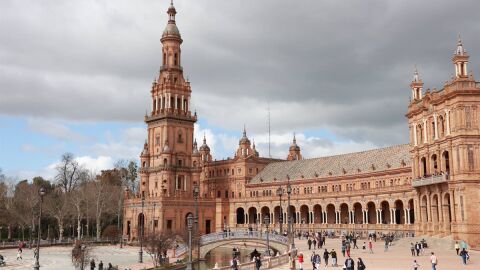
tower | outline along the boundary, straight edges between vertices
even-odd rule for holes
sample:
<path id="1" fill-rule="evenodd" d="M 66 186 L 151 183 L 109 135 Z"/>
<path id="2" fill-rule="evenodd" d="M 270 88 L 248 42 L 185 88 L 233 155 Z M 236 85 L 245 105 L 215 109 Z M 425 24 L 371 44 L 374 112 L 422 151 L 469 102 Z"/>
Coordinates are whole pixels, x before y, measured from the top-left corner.
<path id="1" fill-rule="evenodd" d="M 467 63 L 468 57 L 459 38 L 452 60 L 455 70 L 455 76 L 452 80 L 447 82 L 441 90 L 427 91 L 424 96 L 414 94 L 414 98 L 419 102 L 411 102 L 408 107 L 407 117 L 409 121 L 412 165 L 412 185 L 415 189 L 416 194 L 415 205 L 420 205 L 416 209 L 415 217 L 420 221 L 416 229 L 418 233 L 432 235 L 453 235 L 454 239 L 463 239 L 473 246 L 480 246 L 480 236 L 476 233 L 480 224 L 480 215 L 476 207 L 470 207 L 480 203 L 480 164 L 477 158 L 480 154 L 480 124 L 477 120 L 480 106 L 480 84 L 474 80 L 473 75 L 468 75 Z M 416 74 L 411 85 L 412 90 L 421 89 L 423 84 Z"/>
<path id="2" fill-rule="evenodd" d="M 291 146 L 289 148 L 289 153 L 287 159 L 288 160 L 301 160 L 302 158 L 301 152 L 299 147 L 296 142 L 296 137 L 294 132 L 293 139 Z"/>
<path id="3" fill-rule="evenodd" d="M 419 78 L 419 74 L 417 68 L 415 67 L 413 80 L 410 85 L 410 86 L 412 90 L 412 102 L 414 102 L 422 99 L 422 95 L 423 83 L 421 79 Z"/>

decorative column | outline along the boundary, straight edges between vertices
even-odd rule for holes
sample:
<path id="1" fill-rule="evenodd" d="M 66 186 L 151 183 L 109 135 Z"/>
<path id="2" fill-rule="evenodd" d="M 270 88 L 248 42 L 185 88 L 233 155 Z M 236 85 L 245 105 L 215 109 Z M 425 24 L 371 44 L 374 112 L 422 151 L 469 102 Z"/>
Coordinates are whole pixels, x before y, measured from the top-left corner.
<path id="1" fill-rule="evenodd" d="M 434 139 L 437 140 L 438 138 L 438 128 L 437 119 L 437 115 L 436 113 L 433 115 L 434 119 Z"/>
<path id="2" fill-rule="evenodd" d="M 327 224 L 327 212 L 326 211 L 322 211 L 323 218 L 322 222 L 323 220 L 323 224 Z"/>
<path id="3" fill-rule="evenodd" d="M 446 117 L 445 116 L 446 124 L 446 135 L 450 135 L 450 111 L 447 109 L 445 109 Z"/>
<path id="4" fill-rule="evenodd" d="M 418 145 L 417 138 L 417 126 L 414 122 L 413 124 L 413 132 L 414 146 L 417 146 Z"/>
<path id="5" fill-rule="evenodd" d="M 425 119 L 423 119 L 423 126 L 424 131 L 423 134 L 424 132 L 423 136 L 424 134 L 423 138 L 424 136 L 423 140 L 424 138 L 424 143 L 428 143 L 427 130 L 427 120 Z"/>

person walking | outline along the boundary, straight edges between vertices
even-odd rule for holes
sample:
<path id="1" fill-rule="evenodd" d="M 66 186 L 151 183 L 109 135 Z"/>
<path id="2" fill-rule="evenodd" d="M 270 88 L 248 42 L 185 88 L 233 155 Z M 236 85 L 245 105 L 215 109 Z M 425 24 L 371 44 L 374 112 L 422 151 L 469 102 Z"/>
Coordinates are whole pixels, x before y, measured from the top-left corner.
<path id="1" fill-rule="evenodd" d="M 92 258 L 90 262 L 90 270 L 94 270 L 96 266 L 95 262 L 96 261 Z"/>
<path id="2" fill-rule="evenodd" d="M 332 266 L 336 266 L 334 267 L 338 266 L 337 261 L 337 254 L 335 250 L 333 248 L 331 252 L 331 254 L 330 252 L 332 259 Z"/>
<path id="3" fill-rule="evenodd" d="M 346 247 L 344 244 L 341 246 L 341 252 L 343 256 L 344 257 L 345 257 Z"/>
<path id="4" fill-rule="evenodd" d="M 310 249 L 311 251 L 312 240 L 310 239 L 308 239 L 307 243 L 309 251 Z"/>
<path id="5" fill-rule="evenodd" d="M 312 265 L 312 269 L 316 269 L 315 262 L 315 252 L 312 252 L 311 258 L 310 258 Z"/>
<path id="6" fill-rule="evenodd" d="M 22 256 L 22 252 L 20 248 L 17 252 L 16 259 L 17 260 L 23 260 Z"/>
<path id="7" fill-rule="evenodd" d="M 325 263 L 326 268 L 328 266 L 328 262 L 329 256 L 330 255 L 327 249 L 326 248 L 323 254 L 323 256 Z"/>
<path id="8" fill-rule="evenodd" d="M 303 266 L 304 258 L 303 253 L 301 253 L 298 255 L 298 259 L 300 270 L 303 270 Z"/>
<path id="9" fill-rule="evenodd" d="M 100 261 L 99 265 L 98 266 L 98 270 L 103 270 L 103 261 Z"/>
<path id="10" fill-rule="evenodd" d="M 321 258 L 319 254 L 315 254 L 314 259 L 315 269 L 320 269 Z"/>
<path id="11" fill-rule="evenodd" d="M 231 264 L 231 268 L 234 270 L 238 270 L 238 262 L 236 256 L 232 259 Z"/>
<path id="12" fill-rule="evenodd" d="M 366 268 L 366 266 L 361 258 L 359 257 L 357 261 L 357 270 L 365 270 Z"/>
<path id="13" fill-rule="evenodd" d="M 416 262 L 418 261 L 414 260 L 412 265 L 413 269 L 414 270 L 419 270 L 417 269 L 421 266 Z"/>
<path id="14" fill-rule="evenodd" d="M 416 241 L 415 248 L 416 252 L 416 256 L 419 256 L 420 252 L 420 244 L 417 242 Z"/>
<path id="15" fill-rule="evenodd" d="M 345 264 L 344 264 L 346 268 L 346 270 L 354 270 L 354 267 L 355 263 L 353 259 L 352 259 L 349 255 L 345 261 Z"/>
<path id="16" fill-rule="evenodd" d="M 313 244 L 313 248 L 316 249 L 317 243 L 316 239 L 314 238 L 312 242 Z"/>
<path id="17" fill-rule="evenodd" d="M 255 259 L 255 264 L 256 270 L 260 270 L 261 264 L 262 266 L 261 260 L 259 256 L 256 256 Z"/>
<path id="18" fill-rule="evenodd" d="M 388 247 L 389 243 L 388 237 L 385 237 L 384 250 L 384 252 L 387 252 L 388 251 Z"/>
<path id="19" fill-rule="evenodd" d="M 458 240 L 457 242 L 456 240 L 455 245 L 456 254 L 459 255 L 460 246 L 459 245 Z"/>
<path id="20" fill-rule="evenodd" d="M 371 240 L 370 240 L 368 245 L 370 253 L 373 254 L 373 245 Z"/>
<path id="21" fill-rule="evenodd" d="M 466 265 L 467 263 L 468 258 L 469 260 L 469 255 L 465 248 L 463 248 L 459 255 L 461 256 L 463 264 Z"/>
<path id="22" fill-rule="evenodd" d="M 412 256 L 415 256 L 415 246 L 412 242 L 410 248 Z"/>
<path id="23" fill-rule="evenodd" d="M 353 249 L 356 249 L 354 248 L 358 249 L 357 242 L 357 237 L 353 237 L 352 242 L 353 240 L 353 246 L 354 244 Z"/>
<path id="24" fill-rule="evenodd" d="M 432 265 L 432 270 L 436 270 L 436 266 L 438 265 L 438 259 L 434 253 L 435 252 L 431 252 L 430 261 Z"/>

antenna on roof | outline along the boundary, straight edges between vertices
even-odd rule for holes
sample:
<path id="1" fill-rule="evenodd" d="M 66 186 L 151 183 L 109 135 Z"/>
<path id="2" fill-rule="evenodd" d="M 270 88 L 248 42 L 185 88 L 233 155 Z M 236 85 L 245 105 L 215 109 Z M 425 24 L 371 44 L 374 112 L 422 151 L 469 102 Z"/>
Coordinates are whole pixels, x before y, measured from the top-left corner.
<path id="1" fill-rule="evenodd" d="M 268 150 L 269 158 L 271 158 L 271 128 L 270 113 L 270 109 L 269 102 L 267 106 L 268 116 Z"/>

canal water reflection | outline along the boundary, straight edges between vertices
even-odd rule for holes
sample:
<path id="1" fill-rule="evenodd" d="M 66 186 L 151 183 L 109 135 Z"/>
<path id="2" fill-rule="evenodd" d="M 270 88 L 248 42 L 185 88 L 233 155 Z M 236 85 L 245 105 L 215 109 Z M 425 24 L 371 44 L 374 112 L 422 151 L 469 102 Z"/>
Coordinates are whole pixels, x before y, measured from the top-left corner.
<path id="1" fill-rule="evenodd" d="M 219 247 L 211 250 L 205 257 L 205 261 L 201 262 L 200 270 L 204 270 L 211 269 L 215 266 L 215 263 L 218 263 L 218 266 L 226 266 L 230 265 L 230 261 L 232 260 L 232 255 L 233 251 L 232 247 Z M 240 263 L 250 262 L 250 254 L 255 248 L 239 248 L 240 252 Z M 263 253 L 265 249 L 260 249 L 259 252 Z"/>

